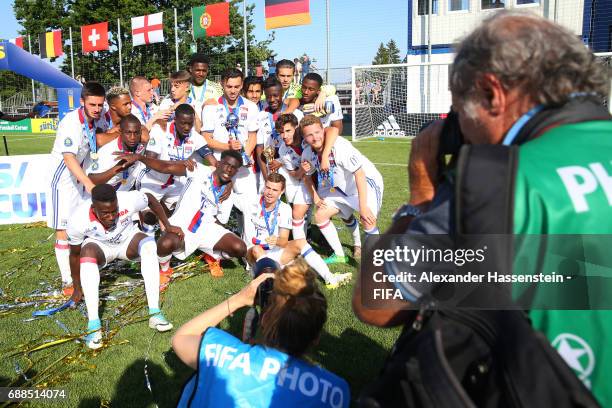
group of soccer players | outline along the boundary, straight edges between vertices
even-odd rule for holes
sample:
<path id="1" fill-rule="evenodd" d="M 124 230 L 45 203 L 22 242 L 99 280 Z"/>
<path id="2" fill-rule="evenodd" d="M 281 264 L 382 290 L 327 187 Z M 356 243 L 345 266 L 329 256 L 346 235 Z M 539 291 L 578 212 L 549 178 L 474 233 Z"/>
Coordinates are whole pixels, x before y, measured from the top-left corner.
<path id="1" fill-rule="evenodd" d="M 305 76 L 301 85 L 293 82 L 295 67 L 291 60 L 278 61 L 275 78 L 243 77 L 241 70 L 226 69 L 219 84 L 207 79 L 210 62 L 203 54 L 193 54 L 186 69 L 170 75 L 171 93 L 155 107 L 150 81 L 143 77 L 132 78 L 127 89 L 116 87 L 107 91 L 96 81 L 83 84 L 80 108 L 67 114 L 59 123 L 52 154 L 48 225 L 56 231 L 55 252 L 66 295 L 75 303 L 84 298 L 88 315 L 86 346 L 95 349 L 103 345 L 100 319 L 98 314 L 100 269 L 115 259 L 139 261 L 149 308 L 149 327 L 161 332 L 173 329 L 159 308 L 159 292 L 165 288 L 173 272 L 170 263 L 173 257 L 182 260 L 199 250 L 215 278 L 224 275 L 219 261 L 234 257 L 245 261 L 247 266 L 266 256 L 285 266 L 301 255 L 331 290 L 350 280 L 352 273 L 332 274 L 327 264 L 348 262 L 331 217 L 339 215 L 352 233 L 355 259 L 361 254 L 361 239 L 357 211 L 366 234 L 378 234 L 376 218 L 382 204 L 383 180 L 374 165 L 341 136 L 343 113 L 334 89 L 313 72 Z M 335 254 L 323 260 L 306 241 L 309 213 Z M 234 207 L 242 229 L 239 236 L 225 228 Z"/>

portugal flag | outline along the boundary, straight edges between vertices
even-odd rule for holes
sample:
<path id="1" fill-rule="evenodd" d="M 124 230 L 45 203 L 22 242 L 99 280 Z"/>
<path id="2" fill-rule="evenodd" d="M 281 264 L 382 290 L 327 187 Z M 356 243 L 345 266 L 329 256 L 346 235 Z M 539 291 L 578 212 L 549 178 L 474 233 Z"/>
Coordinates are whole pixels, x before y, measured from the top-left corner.
<path id="1" fill-rule="evenodd" d="M 192 8 L 193 24 L 193 32 L 194 38 L 201 38 L 213 36 L 224 36 L 230 34 L 229 15 L 229 3 L 225 2 L 201 6 Z"/>
<path id="2" fill-rule="evenodd" d="M 265 0 L 265 6 L 266 30 L 283 27 L 301 25 L 306 25 L 311 23 L 311 18 L 309 10 L 309 0 Z"/>
<path id="3" fill-rule="evenodd" d="M 39 39 L 40 53 L 41 58 L 53 58 L 61 56 L 63 54 L 61 32 L 61 30 L 55 30 L 53 31 L 44 33 L 39 35 Z"/>

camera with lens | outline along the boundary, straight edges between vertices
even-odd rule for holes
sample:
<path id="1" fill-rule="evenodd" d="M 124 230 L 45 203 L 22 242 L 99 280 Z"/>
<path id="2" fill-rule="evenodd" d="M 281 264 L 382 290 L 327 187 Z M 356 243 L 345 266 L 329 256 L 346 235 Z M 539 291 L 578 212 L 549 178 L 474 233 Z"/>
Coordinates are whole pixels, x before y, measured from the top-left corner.
<path id="1" fill-rule="evenodd" d="M 264 311 L 273 288 L 274 280 L 272 277 L 263 281 L 259 286 L 255 298 L 255 303 L 247 312 L 244 319 L 242 340 L 246 343 L 254 339 L 259 325 L 260 315 Z M 255 279 L 263 273 L 275 273 L 281 269 L 280 264 L 270 258 L 264 257 L 255 263 L 253 270 L 253 279 Z"/>

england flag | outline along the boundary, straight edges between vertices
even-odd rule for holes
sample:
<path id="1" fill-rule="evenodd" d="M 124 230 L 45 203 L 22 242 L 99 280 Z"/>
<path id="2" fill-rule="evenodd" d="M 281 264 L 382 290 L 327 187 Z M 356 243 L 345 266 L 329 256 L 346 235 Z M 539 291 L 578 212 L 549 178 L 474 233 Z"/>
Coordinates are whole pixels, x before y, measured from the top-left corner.
<path id="1" fill-rule="evenodd" d="M 153 43 L 164 42 L 163 29 L 163 12 L 158 13 L 130 18 L 131 19 L 133 42 L 133 46 L 149 44 Z"/>

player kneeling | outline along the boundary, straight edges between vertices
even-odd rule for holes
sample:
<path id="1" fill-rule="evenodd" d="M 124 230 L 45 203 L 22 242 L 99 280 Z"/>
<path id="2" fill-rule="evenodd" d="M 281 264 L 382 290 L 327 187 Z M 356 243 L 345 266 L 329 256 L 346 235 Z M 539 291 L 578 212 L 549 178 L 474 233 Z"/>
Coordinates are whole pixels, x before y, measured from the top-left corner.
<path id="1" fill-rule="evenodd" d="M 80 262 L 80 284 L 84 294 L 88 317 L 88 334 L 85 339 L 87 346 L 93 350 L 102 346 L 101 323 L 98 312 L 100 275 L 99 268 L 116 259 L 121 259 L 135 261 L 140 260 L 150 317 L 149 327 L 164 332 L 172 329 L 172 324 L 167 321 L 159 309 L 159 267 L 157 261 L 157 250 L 155 240 L 141 232 L 132 220 L 132 216 L 145 208 L 150 207 L 160 219 L 166 231 L 182 236 L 182 230 L 171 225 L 160 203 L 151 195 L 137 191 L 123 192 L 116 192 L 111 185 L 103 184 L 93 187 L 91 202 L 87 202 L 78 207 L 69 220 L 67 231 L 70 245 L 70 263 L 72 271 L 78 271 Z"/>
<path id="2" fill-rule="evenodd" d="M 244 215 L 244 227 L 245 237 L 249 248 L 246 259 L 252 264 L 264 257 L 269 257 L 283 266 L 295 260 L 298 255 L 302 255 L 304 259 L 324 280 L 328 289 L 334 289 L 351 279 L 352 273 L 338 274 L 332 274 L 324 261 L 304 239 L 288 240 L 292 222 L 292 211 L 289 205 L 279 200 L 285 189 L 286 182 L 285 177 L 277 173 L 270 173 L 267 178 L 263 195 L 261 195 L 258 201 L 250 205 Z"/>
<path id="3" fill-rule="evenodd" d="M 242 257 L 246 256 L 246 246 L 240 238 L 218 223 L 226 224 L 229 218 L 233 203 L 231 199 L 222 201 L 221 197 L 237 172 L 242 166 L 242 156 L 237 151 L 227 150 L 222 153 L 213 172 L 210 167 L 196 163 L 192 170 L 188 170 L 183 163 L 162 161 L 142 157 L 138 158 L 149 167 L 153 169 L 178 176 L 187 176 L 184 188 L 174 212 L 170 220 L 173 224 L 180 225 L 185 231 L 184 239 L 172 231 L 167 231 L 158 239 L 158 254 L 162 272 L 169 270 L 169 263 L 172 255 L 181 260 L 185 259 L 198 249 L 214 258 L 216 262 L 209 264 L 212 277 L 223 277 L 223 271 L 220 266 L 219 262 L 221 258 Z"/>
<path id="4" fill-rule="evenodd" d="M 306 115 L 300 124 L 303 139 L 308 146 L 302 153 L 302 167 L 308 176 L 317 172 L 318 185 L 315 191 L 311 178 L 307 176 L 303 179 L 311 192 L 316 207 L 315 222 L 334 251 L 334 255 L 326 260 L 327 263 L 346 263 L 347 261 L 335 227 L 331 220 L 334 215 L 340 214 L 347 227 L 352 232 L 356 253 L 360 253 L 360 238 L 358 224 L 352 213 L 358 210 L 365 233 L 369 235 L 378 234 L 377 215 L 381 208 L 384 185 L 382 176 L 373 164 L 345 139 L 340 137 L 335 140 L 329 158 L 329 171 L 321 170 L 320 157 L 325 145 L 326 134 L 320 119 L 312 115 Z"/>

